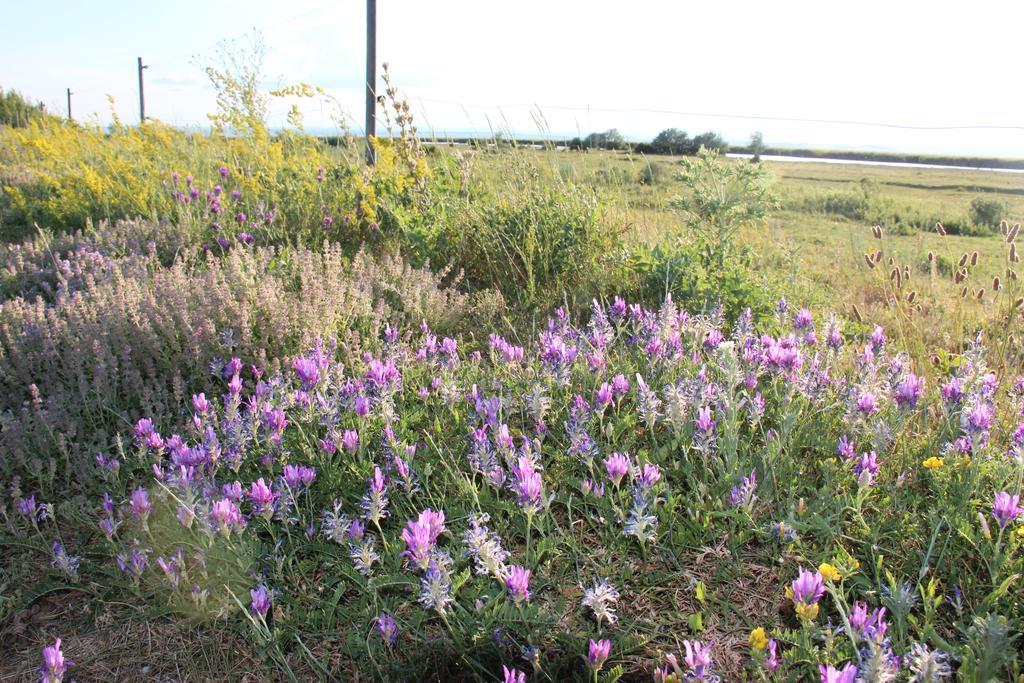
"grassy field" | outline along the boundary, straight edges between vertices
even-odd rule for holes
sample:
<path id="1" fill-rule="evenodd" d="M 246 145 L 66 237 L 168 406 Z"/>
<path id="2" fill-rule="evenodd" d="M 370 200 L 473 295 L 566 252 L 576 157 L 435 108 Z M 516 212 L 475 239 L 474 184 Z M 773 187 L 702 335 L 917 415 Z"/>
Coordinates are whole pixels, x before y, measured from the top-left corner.
<path id="1" fill-rule="evenodd" d="M 938 234 L 934 222 L 967 224 L 971 202 L 978 198 L 996 199 L 1006 207 L 1001 217 L 1012 224 L 1024 221 L 1024 173 L 800 162 L 766 162 L 762 164 L 771 172 L 779 205 L 763 223 L 745 228 L 741 237 L 756 255 L 757 268 L 778 279 L 786 291 L 808 304 L 836 306 L 852 318 L 854 305 L 866 317 L 891 320 L 880 301 L 886 296 L 880 283 L 888 274 L 889 268 L 868 268 L 863 256 L 880 248 L 897 263 L 909 265 L 912 282 L 925 309 L 918 323 L 929 344 L 956 336 L 1004 311 L 1008 298 L 1019 295 L 1016 287 L 1007 288 L 1007 243 L 995 226 L 977 229 L 974 235 Z M 575 152 L 548 150 L 524 150 L 554 172 L 595 189 L 605 198 L 607 219 L 632 240 L 661 244 L 687 237 L 682 215 L 670 206 L 673 199 L 686 193 L 686 186 L 676 178 L 682 158 L 638 156 L 624 152 L 603 151 Z M 806 199 L 824 195 L 861 196 L 867 188 L 873 202 L 901 219 L 920 221 L 910 226 L 904 223 L 885 228 L 882 243 L 872 235 L 873 222 L 806 207 Z M 985 288 L 982 302 L 961 300 L 962 285 L 953 283 L 954 267 L 961 257 L 977 252 L 980 257 L 964 283 L 970 287 L 969 299 Z M 1001 292 L 993 297 L 992 279 L 1000 276 Z M 501 154 L 488 158 L 498 170 L 504 165 Z M 927 254 L 935 254 L 934 265 Z"/>

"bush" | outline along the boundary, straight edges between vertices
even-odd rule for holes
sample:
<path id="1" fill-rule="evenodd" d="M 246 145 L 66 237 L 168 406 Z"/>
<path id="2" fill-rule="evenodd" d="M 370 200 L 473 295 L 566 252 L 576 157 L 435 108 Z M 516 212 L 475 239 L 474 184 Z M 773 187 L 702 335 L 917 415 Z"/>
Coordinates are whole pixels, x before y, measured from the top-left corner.
<path id="1" fill-rule="evenodd" d="M 649 161 L 645 161 L 638 175 L 638 182 L 643 185 L 660 185 L 671 179 L 672 175 L 667 165 L 657 162 Z"/>
<path id="2" fill-rule="evenodd" d="M 232 248 L 222 255 L 191 251 L 178 256 L 168 268 L 161 267 L 155 245 L 119 258 L 81 246 L 56 256 L 53 273 L 15 276 L 48 296 L 15 297 L 0 304 L 0 450 L 5 454 L 0 471 L 29 473 L 50 491 L 55 483 L 67 484 L 91 470 L 87 463 L 97 452 L 111 448 L 115 432 L 144 414 L 176 415 L 187 385 L 199 391 L 214 386 L 209 364 L 219 367 L 231 356 L 241 356 L 273 373 L 282 360 L 321 336 L 334 336 L 357 349 L 362 337 L 374 337 L 386 321 L 407 328 L 426 320 L 439 331 L 452 332 L 477 314 L 488 319 L 501 305 L 479 296 L 480 304 L 454 289 L 458 276 L 449 282 L 425 269 L 412 269 L 397 257 L 372 258 L 361 252 L 350 263 L 339 245 L 325 245 L 319 252 L 303 248 Z M 42 245 L 24 245 L 26 271 L 34 271 Z M 116 242 L 126 227 L 113 226 L 113 235 L 96 241 Z M 15 268 L 9 257 L 6 272 Z"/>
<path id="3" fill-rule="evenodd" d="M 17 91 L 0 89 L 0 126 L 23 127 L 34 121 L 38 121 L 51 117 L 45 111 L 43 103 L 33 103 L 28 100 Z"/>
<path id="4" fill-rule="evenodd" d="M 706 253 L 706 260 L 721 269 L 737 250 L 736 235 L 741 227 L 763 221 L 769 210 L 777 205 L 771 189 L 771 176 L 762 166 L 742 163 L 731 163 L 722 159 L 716 151 L 702 149 L 696 160 L 684 160 L 678 177 L 688 188 L 688 193 L 672 201 L 672 206 L 683 213 L 687 226 Z"/>
<path id="5" fill-rule="evenodd" d="M 741 250 L 718 266 L 708 260 L 706 252 L 696 243 L 679 241 L 673 244 L 639 244 L 628 252 L 614 280 L 628 297 L 648 305 L 654 305 L 669 295 L 679 305 L 693 311 L 708 312 L 720 305 L 731 315 L 738 315 L 748 308 L 756 318 L 762 318 L 769 314 L 778 296 L 776 289 L 765 277 L 752 269 L 749 251 Z"/>
<path id="6" fill-rule="evenodd" d="M 590 280 L 606 256 L 616 248 L 618 237 L 607 223 L 601 220 L 596 198 L 590 193 L 569 182 L 545 174 L 524 160 L 510 157 L 508 174 L 495 186 L 466 203 L 458 214 L 452 217 L 451 245 L 456 261 L 465 271 L 467 282 L 474 287 L 499 289 L 509 300 L 530 308 L 544 307 L 558 301 L 565 292 L 573 293 Z"/>
<path id="7" fill-rule="evenodd" d="M 975 225 L 996 228 L 1005 216 L 1007 210 L 1005 204 L 995 199 L 981 197 L 977 197 L 972 200 L 969 210 L 969 215 L 971 222 Z"/>

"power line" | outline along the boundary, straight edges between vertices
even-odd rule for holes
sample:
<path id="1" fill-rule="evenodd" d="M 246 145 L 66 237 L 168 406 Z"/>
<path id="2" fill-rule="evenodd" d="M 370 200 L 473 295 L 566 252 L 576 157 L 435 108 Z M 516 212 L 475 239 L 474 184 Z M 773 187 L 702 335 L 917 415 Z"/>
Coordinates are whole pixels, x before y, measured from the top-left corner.
<path id="1" fill-rule="evenodd" d="M 579 111 L 613 113 L 638 113 L 715 118 L 843 125 L 929 131 L 972 130 L 1024 130 L 1024 126 L 983 124 L 929 126 L 883 122 L 874 122 L 834 119 L 824 119 L 702 112 L 693 112 L 643 108 L 616 108 L 586 107 L 562 105 L 546 105 L 535 103 L 496 105 L 483 105 L 426 98 L 417 98 L 422 101 L 461 107 L 469 107 L 483 109 L 492 109 L 535 108 L 542 111 L 547 110 Z"/>

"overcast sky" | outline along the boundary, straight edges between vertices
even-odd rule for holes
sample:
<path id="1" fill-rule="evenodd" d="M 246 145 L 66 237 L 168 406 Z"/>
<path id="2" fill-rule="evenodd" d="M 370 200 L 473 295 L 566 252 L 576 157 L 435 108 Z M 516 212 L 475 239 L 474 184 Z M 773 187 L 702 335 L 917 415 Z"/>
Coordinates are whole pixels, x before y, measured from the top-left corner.
<path id="1" fill-rule="evenodd" d="M 378 0 L 378 59 L 390 62 L 394 82 L 409 98 L 421 130 L 441 135 L 470 130 L 499 129 L 530 136 L 544 127 L 554 133 L 584 134 L 615 127 L 629 138 L 648 139 L 667 126 L 697 132 L 712 129 L 737 142 L 760 129 L 767 143 L 1024 157 L 1024 88 L 1020 87 L 1024 3 L 1014 0 L 813 2 L 716 0 L 703 2 L 521 0 L 517 2 Z M 267 87 L 305 81 L 326 88 L 354 118 L 354 130 L 362 128 L 365 27 L 365 0 L 312 0 L 224 2 L 53 1 L 5 2 L 0 10 L 0 87 L 13 88 L 63 113 L 65 87 L 72 87 L 75 118 L 110 118 L 106 94 L 114 96 L 117 114 L 126 121 L 138 120 L 136 56 L 151 66 L 146 73 L 147 114 L 175 125 L 202 125 L 215 103 L 199 64 L 215 55 L 218 42 L 261 30 L 267 49 Z M 753 117 L 838 120 L 922 127 L 1009 126 L 1017 129 L 918 130 L 864 125 L 776 121 Z M 333 127 L 327 112 L 314 102 L 305 102 L 307 128 Z M 283 124 L 284 107 L 274 108 L 271 125 Z"/>

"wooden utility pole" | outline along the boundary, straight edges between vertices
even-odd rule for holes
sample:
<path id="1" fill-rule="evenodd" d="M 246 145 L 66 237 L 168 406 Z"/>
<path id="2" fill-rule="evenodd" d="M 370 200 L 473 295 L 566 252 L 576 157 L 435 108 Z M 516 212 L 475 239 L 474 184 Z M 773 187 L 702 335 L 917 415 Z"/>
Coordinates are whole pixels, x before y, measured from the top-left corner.
<path id="1" fill-rule="evenodd" d="M 72 110 L 71 101 L 72 91 L 68 87 L 66 91 L 67 97 L 67 117 L 70 122 L 72 119 Z"/>
<path id="2" fill-rule="evenodd" d="M 138 73 L 139 105 L 140 111 L 140 124 L 144 123 L 146 119 L 145 108 L 144 91 L 143 70 L 148 68 L 148 65 L 143 65 L 142 57 L 137 57 Z"/>
<path id="3" fill-rule="evenodd" d="M 371 166 L 375 164 L 375 152 L 371 141 L 375 134 L 376 84 L 375 70 L 376 56 L 376 0 L 367 0 L 366 77 L 365 124 L 366 148 L 366 163 Z"/>

